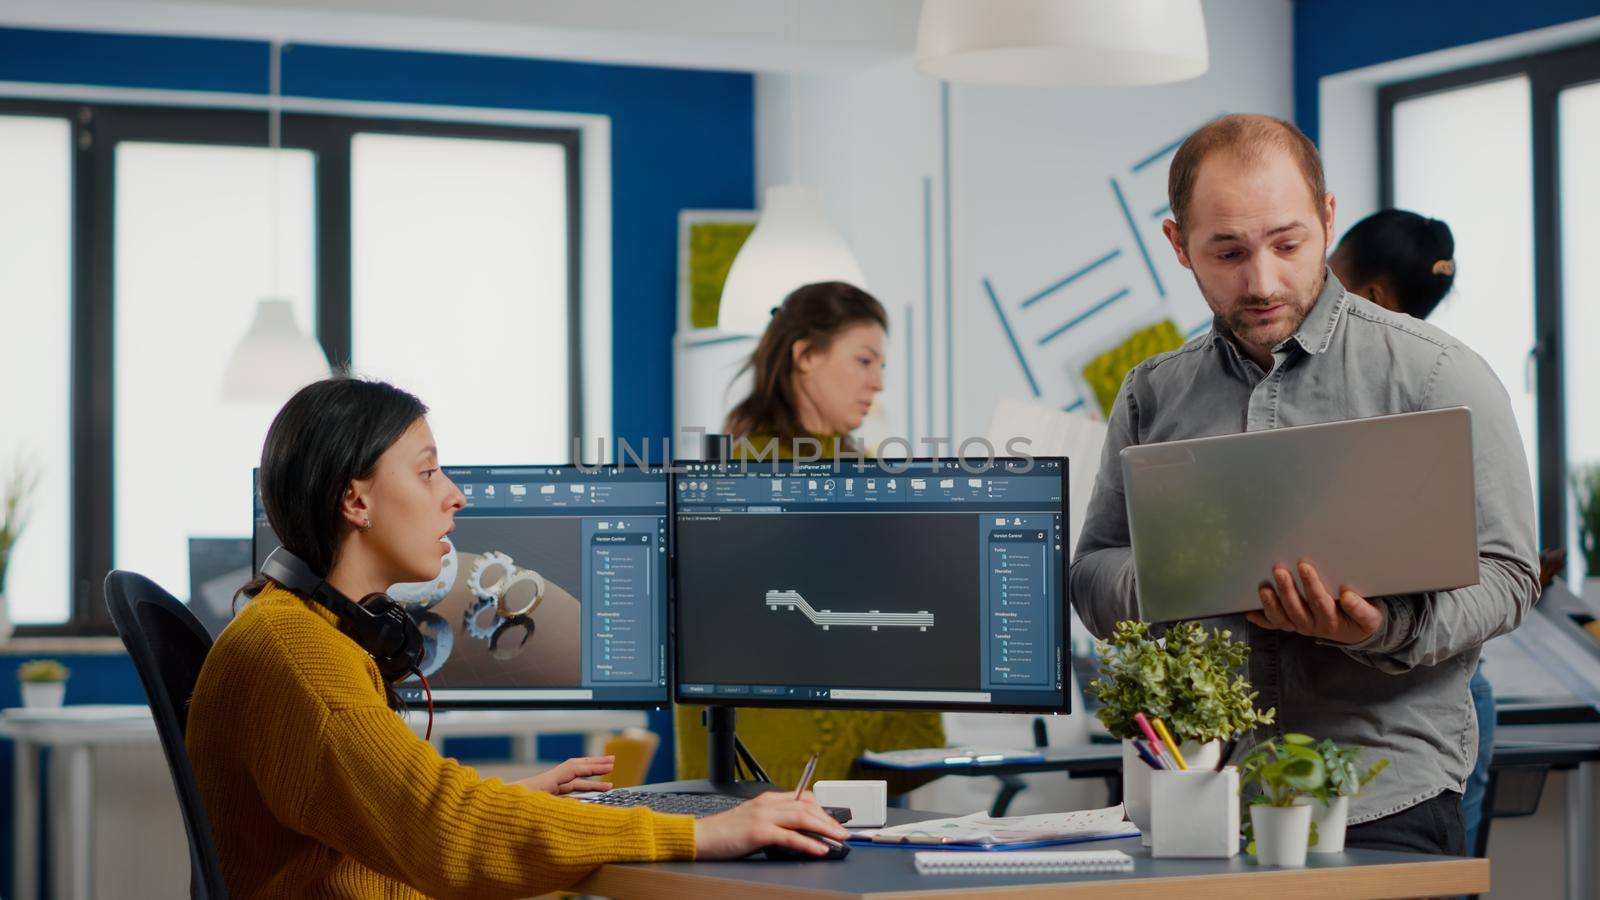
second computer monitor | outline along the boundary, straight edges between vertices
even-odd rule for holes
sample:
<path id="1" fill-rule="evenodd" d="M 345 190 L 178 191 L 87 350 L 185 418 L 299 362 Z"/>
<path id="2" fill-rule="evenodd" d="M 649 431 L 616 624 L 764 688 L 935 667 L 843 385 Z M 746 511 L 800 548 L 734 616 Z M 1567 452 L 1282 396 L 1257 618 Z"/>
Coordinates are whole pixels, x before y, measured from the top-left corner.
<path id="1" fill-rule="evenodd" d="M 1063 515 L 1066 493 L 1066 460 L 1041 458 L 978 463 L 951 460 L 679 465 L 672 482 L 677 699 L 681 702 L 761 706 L 825 706 L 1067 712 L 1069 635 Z"/>

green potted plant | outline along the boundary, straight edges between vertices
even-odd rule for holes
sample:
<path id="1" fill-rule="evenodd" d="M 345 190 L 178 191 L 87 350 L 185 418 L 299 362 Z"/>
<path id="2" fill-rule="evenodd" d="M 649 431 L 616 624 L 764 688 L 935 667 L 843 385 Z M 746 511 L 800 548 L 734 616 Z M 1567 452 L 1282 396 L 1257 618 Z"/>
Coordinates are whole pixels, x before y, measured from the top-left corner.
<path id="1" fill-rule="evenodd" d="M 1382 757 L 1368 767 L 1362 764 L 1362 747 L 1340 747 L 1331 740 L 1324 739 L 1313 747 L 1321 757 L 1325 776 L 1323 785 L 1312 791 L 1310 797 L 1302 797 L 1295 801 L 1311 807 L 1312 833 L 1317 836 L 1310 848 L 1313 852 L 1334 853 L 1343 851 L 1350 799 L 1358 794 L 1388 766 L 1389 760 Z"/>
<path id="2" fill-rule="evenodd" d="M 6 577 L 13 548 L 20 538 L 28 520 L 28 502 L 38 484 L 38 476 L 30 464 L 22 457 L 18 456 L 0 495 L 0 642 L 8 641 L 13 629 L 13 625 L 5 592 Z"/>
<path id="3" fill-rule="evenodd" d="M 1151 636 L 1148 623 L 1131 619 L 1117 624 L 1109 641 L 1096 642 L 1101 674 L 1087 688 L 1102 704 L 1096 715 L 1112 735 L 1123 740 L 1124 805 L 1130 819 L 1143 830 L 1145 843 L 1150 844 L 1150 770 L 1133 748 L 1132 740 L 1144 736 L 1133 718 L 1139 713 L 1163 720 L 1190 768 L 1216 768 L 1222 760 L 1222 744 L 1274 720 L 1275 711 L 1255 709 L 1256 694 L 1240 672 L 1249 657 L 1248 645 L 1232 640 L 1231 631 L 1212 631 L 1194 622 L 1173 624 L 1160 638 Z"/>
<path id="4" fill-rule="evenodd" d="M 1600 463 L 1575 468 L 1570 475 L 1577 514 L 1578 542 L 1585 566 L 1585 579 L 1582 586 L 1585 598 L 1592 600 L 1600 596 Z"/>
<path id="5" fill-rule="evenodd" d="M 1325 787 L 1327 777 L 1322 755 L 1315 747 L 1313 739 L 1303 734 L 1291 733 L 1259 743 L 1238 764 L 1242 791 L 1254 784 L 1261 792 L 1250 801 L 1250 840 L 1247 851 L 1255 855 L 1260 864 L 1291 867 L 1304 866 L 1309 845 L 1315 842 L 1310 806 L 1297 800 L 1313 796 Z"/>
<path id="6" fill-rule="evenodd" d="M 66 685 L 71 670 L 56 660 L 30 660 L 18 667 L 18 672 L 24 708 L 50 707 L 58 707 L 63 704 Z"/>

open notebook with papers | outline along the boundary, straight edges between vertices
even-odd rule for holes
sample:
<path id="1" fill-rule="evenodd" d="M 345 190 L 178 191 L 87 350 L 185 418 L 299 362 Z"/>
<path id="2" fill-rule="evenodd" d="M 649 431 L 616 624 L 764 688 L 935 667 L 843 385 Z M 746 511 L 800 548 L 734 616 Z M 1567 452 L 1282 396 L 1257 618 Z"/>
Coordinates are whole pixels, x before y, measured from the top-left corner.
<path id="1" fill-rule="evenodd" d="M 983 850 L 1023 849 L 1032 847 L 1139 836 L 1139 828 L 1124 819 L 1124 808 L 1120 804 L 1103 809 L 996 818 L 980 812 L 966 816 L 922 821 L 883 828 L 852 831 L 852 842 Z"/>

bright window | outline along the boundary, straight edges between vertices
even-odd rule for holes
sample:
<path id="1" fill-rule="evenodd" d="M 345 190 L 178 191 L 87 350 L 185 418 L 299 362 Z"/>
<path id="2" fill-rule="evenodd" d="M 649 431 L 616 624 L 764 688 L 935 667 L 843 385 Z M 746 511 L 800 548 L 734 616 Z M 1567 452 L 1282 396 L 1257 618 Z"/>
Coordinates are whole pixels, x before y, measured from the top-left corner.
<path id="1" fill-rule="evenodd" d="M 1453 289 L 1429 319 L 1485 358 L 1507 390 L 1528 460 L 1531 484 L 1537 485 L 1537 429 L 1531 353 L 1535 342 L 1531 120 L 1529 79 L 1517 77 L 1415 97 L 1395 104 L 1393 120 L 1394 206 L 1447 222 L 1455 237 L 1457 272 Z"/>
<path id="2" fill-rule="evenodd" d="M 114 558 L 118 567 L 137 570 L 182 597 L 189 582 L 188 537 L 245 536 L 251 520 L 250 470 L 258 464 L 266 428 L 282 400 L 244 405 L 223 402 L 220 381 L 231 352 L 249 327 L 259 300 L 275 296 L 290 300 L 299 329 L 310 334 L 314 321 L 313 154 L 302 150 L 124 141 L 116 147 L 114 320 L 115 324 Z"/>
<path id="3" fill-rule="evenodd" d="M 1565 382 L 1566 458 L 1570 466 L 1600 465 L 1600 361 L 1596 355 L 1600 348 L 1600 260 L 1594 250 L 1600 243 L 1600 168 L 1594 163 L 1600 159 L 1600 82 L 1561 91 L 1558 100 L 1559 179 L 1562 240 L 1562 279 Z M 1600 577 L 1600 572 L 1583 572 L 1584 562 L 1576 541 L 1576 502 L 1569 502 L 1569 558 L 1574 585 L 1583 577 Z"/>
<path id="4" fill-rule="evenodd" d="M 444 460 L 463 464 L 566 462 L 572 457 L 570 347 L 567 165 L 564 147 L 540 142 L 362 133 L 352 139 L 352 360 L 357 373 L 390 381 L 420 396 L 431 408 L 430 420 Z"/>
<path id="5" fill-rule="evenodd" d="M 67 620 L 71 606 L 69 400 L 71 368 L 71 184 L 72 136 L 70 122 L 63 118 L 0 116 L 0 332 L 0 434 L 0 493 L 19 462 L 33 470 L 37 479 L 26 528 L 11 551 L 2 591 L 9 599 L 11 617 L 18 623 L 52 623 Z"/>

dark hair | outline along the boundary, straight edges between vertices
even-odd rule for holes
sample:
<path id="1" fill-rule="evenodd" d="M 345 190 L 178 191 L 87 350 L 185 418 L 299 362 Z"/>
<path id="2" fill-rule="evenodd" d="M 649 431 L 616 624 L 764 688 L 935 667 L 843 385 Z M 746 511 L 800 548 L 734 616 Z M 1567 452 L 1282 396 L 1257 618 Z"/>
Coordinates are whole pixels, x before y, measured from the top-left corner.
<path id="1" fill-rule="evenodd" d="M 1280 150 L 1288 153 L 1301 171 L 1312 196 L 1313 204 L 1320 214 L 1327 191 L 1322 161 L 1316 147 L 1304 133 L 1291 123 L 1275 117 L 1256 114 L 1234 114 L 1217 118 L 1198 129 L 1182 142 L 1171 162 L 1168 183 L 1169 206 L 1181 233 L 1186 237 L 1188 230 L 1187 216 L 1199 170 L 1205 159 L 1215 151 L 1226 151 L 1247 162 L 1260 162 L 1269 150 Z"/>
<path id="2" fill-rule="evenodd" d="M 1341 239 L 1336 250 L 1353 285 L 1364 285 L 1382 281 L 1392 288 L 1402 312 L 1423 320 L 1433 311 L 1452 287 L 1456 271 L 1453 234 L 1445 222 L 1404 210 L 1388 209 L 1371 215 L 1352 226 Z"/>
<path id="3" fill-rule="evenodd" d="M 879 301 L 860 288 L 841 282 L 821 282 L 798 287 L 777 307 L 754 352 L 741 371 L 753 371 L 752 393 L 731 410 L 724 428 L 735 437 L 769 436 L 786 443 L 805 435 L 793 393 L 794 362 L 792 348 L 798 341 L 807 341 L 813 350 L 824 351 L 842 330 L 860 323 L 875 323 L 888 330 L 887 314 Z"/>
<path id="4" fill-rule="evenodd" d="M 307 385 L 289 399 L 271 422 L 262 450 L 259 491 L 268 522 L 282 546 L 324 577 L 337 564 L 340 542 L 349 529 L 341 511 L 343 496 L 353 481 L 372 477 L 381 456 L 428 410 L 414 395 L 383 382 L 366 380 L 342 374 Z M 253 598 L 267 585 L 267 579 L 258 577 L 242 588 L 237 596 Z M 391 688 L 388 699 L 392 707 L 399 703 Z"/>

